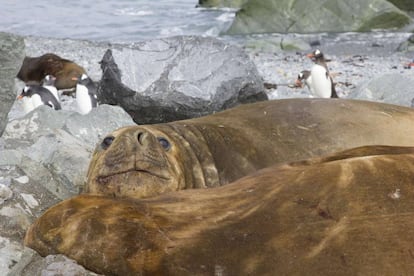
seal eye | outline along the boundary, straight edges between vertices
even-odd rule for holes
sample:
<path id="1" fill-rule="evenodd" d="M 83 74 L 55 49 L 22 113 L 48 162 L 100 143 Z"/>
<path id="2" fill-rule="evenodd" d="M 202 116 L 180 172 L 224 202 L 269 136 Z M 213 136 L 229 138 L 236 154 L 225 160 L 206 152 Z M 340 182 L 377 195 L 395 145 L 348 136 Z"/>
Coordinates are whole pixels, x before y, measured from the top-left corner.
<path id="1" fill-rule="evenodd" d="M 110 136 L 108 136 L 104 138 L 101 144 L 102 149 L 106 150 L 112 143 L 115 138 L 116 137 Z"/>
<path id="2" fill-rule="evenodd" d="M 160 137 L 157 138 L 162 147 L 166 150 L 169 150 L 171 146 L 171 145 L 167 139 Z"/>

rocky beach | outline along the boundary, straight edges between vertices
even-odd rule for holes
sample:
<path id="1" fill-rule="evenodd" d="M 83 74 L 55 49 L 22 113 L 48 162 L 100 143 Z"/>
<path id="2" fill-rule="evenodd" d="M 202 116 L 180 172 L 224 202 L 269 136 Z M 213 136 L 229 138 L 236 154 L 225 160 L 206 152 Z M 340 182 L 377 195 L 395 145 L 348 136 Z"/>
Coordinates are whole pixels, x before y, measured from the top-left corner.
<path id="1" fill-rule="evenodd" d="M 25 232 L 31 223 L 51 206 L 64 199 L 79 194 L 85 181 L 89 161 L 96 145 L 110 132 L 118 128 L 134 124 L 141 119 L 145 122 L 160 122 L 158 118 L 174 120 L 200 116 L 254 101 L 312 97 L 308 89 L 293 87 L 299 71 L 310 69 L 313 63 L 306 54 L 318 48 L 324 52 L 340 98 L 366 100 L 412 107 L 414 95 L 414 69 L 408 64 L 414 59 L 414 40 L 411 32 L 405 28 L 398 32 L 381 30 L 374 30 L 364 33 L 350 31 L 338 33 L 309 33 L 226 35 L 218 37 L 180 36 L 133 43 L 120 43 L 19 35 L 1 33 L 0 61 L 4 62 L 9 70 L 0 70 L 0 86 L 2 105 L 0 111 L 0 216 L 0 275 L 98 275 L 85 269 L 63 255 L 51 255 L 44 258 L 22 244 Z M 21 102 L 14 100 L 25 84 L 14 77 L 24 56 L 38 56 L 46 53 L 54 53 L 71 60 L 85 68 L 89 76 L 100 85 L 101 105 L 86 115 L 77 114 L 74 97 L 62 96 L 62 111 L 56 111 L 43 106 L 28 114 L 24 114 Z M 105 97 L 118 76 L 108 75 L 102 61 L 108 49 L 112 50 L 116 67 L 120 68 L 122 81 L 128 93 L 139 94 L 139 98 L 162 104 L 153 109 L 145 109 L 144 118 L 133 116 L 141 111 L 140 107 L 127 105 L 131 95 L 119 93 L 113 98 Z M 159 116 L 154 119 L 153 113 L 174 110 L 178 117 Z M 173 99 L 159 94 L 168 89 L 175 93 Z M 265 88 L 264 83 L 272 84 L 272 88 Z M 239 28 L 241 23 L 237 23 L 232 32 Z M 209 56 L 214 58 L 207 62 Z"/>
<path id="2" fill-rule="evenodd" d="M 86 175 L 86 171 L 90 156 L 96 144 L 107 133 L 122 126 L 134 124 L 131 117 L 118 106 L 103 105 L 86 116 L 77 114 L 73 98 L 64 95 L 63 110 L 56 112 L 45 106 L 25 116 L 20 102 L 15 101 L 9 114 L 9 120 L 4 133 L 0 140 L 1 152 L 0 156 L 1 174 L 0 178 L 2 202 L 0 213 L 4 219 L 1 224 L 3 245 L 0 252 L 2 261 L 0 268 L 2 274 L 19 275 L 55 275 L 62 271 L 76 271 L 74 275 L 94 275 L 62 256 L 51 256 L 45 259 L 39 257 L 33 250 L 22 247 L 22 239 L 26 229 L 32 221 L 49 207 L 63 199 L 78 194 Z M 300 70 L 311 68 L 312 62 L 304 55 L 313 48 L 307 41 L 319 41 L 319 47 L 325 50 L 331 71 L 337 73 L 334 79 L 337 84 L 337 91 L 341 98 L 362 99 L 411 106 L 414 89 L 414 70 L 406 66 L 411 60 L 411 51 L 399 51 L 398 48 L 408 40 L 409 34 L 392 35 L 385 33 L 367 35 L 349 34 L 360 39 L 340 38 L 331 38 L 327 35 L 318 37 L 292 38 L 290 42 L 298 45 L 298 49 L 289 51 L 278 48 L 280 37 L 251 37 L 236 47 L 244 50 L 257 69 L 258 74 L 265 82 L 278 85 L 276 89 L 263 89 L 270 99 L 311 97 L 307 88 L 291 88 Z M 102 73 L 99 63 L 107 49 L 113 45 L 95 42 L 33 37 L 24 37 L 26 55 L 34 56 L 49 52 L 53 52 L 76 61 L 85 68 L 93 79 L 100 80 Z M 19 80 L 13 93 L 17 94 L 23 85 Z M 116 45 L 116 49 L 122 49 L 123 45 Z"/>

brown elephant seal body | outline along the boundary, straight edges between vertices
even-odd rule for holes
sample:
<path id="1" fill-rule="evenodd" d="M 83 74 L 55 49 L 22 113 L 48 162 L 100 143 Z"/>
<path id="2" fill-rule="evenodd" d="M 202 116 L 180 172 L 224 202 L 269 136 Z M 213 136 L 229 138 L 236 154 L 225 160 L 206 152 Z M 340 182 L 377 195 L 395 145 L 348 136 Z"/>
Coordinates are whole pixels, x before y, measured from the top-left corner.
<path id="1" fill-rule="evenodd" d="M 52 207 L 30 227 L 25 239 L 25 244 L 43 255 L 63 253 L 91 270 L 108 275 L 324 275 L 410 275 L 414 270 L 414 148 L 373 146 L 354 149 L 326 157 L 288 164 L 283 164 L 264 169 L 228 185 L 209 189 L 195 189 L 166 194 L 152 199 L 133 200 L 89 195 L 83 195 L 67 200 Z"/>
<path id="2" fill-rule="evenodd" d="M 209 116 L 163 124 L 126 127 L 115 131 L 104 140 L 97 148 L 90 164 L 86 189 L 88 193 L 139 198 L 152 196 L 166 192 L 190 188 L 215 187 L 232 182 L 259 169 L 281 162 L 293 161 L 365 145 L 394 145 L 409 146 L 414 145 L 414 110 L 410 108 L 364 101 L 334 99 L 290 99 L 269 101 L 244 105 Z"/>
<path id="3" fill-rule="evenodd" d="M 50 53 L 48 53 L 38 57 L 25 57 L 23 61 L 22 65 L 17 75 L 18 78 L 26 83 L 34 82 L 39 83 L 43 80 L 46 75 L 51 75 L 57 78 L 54 84 L 57 89 L 67 89 L 76 87 L 77 81 L 71 79 L 75 77 L 79 77 L 86 72 L 82 67 L 72 61 L 60 57 L 60 56 Z"/>

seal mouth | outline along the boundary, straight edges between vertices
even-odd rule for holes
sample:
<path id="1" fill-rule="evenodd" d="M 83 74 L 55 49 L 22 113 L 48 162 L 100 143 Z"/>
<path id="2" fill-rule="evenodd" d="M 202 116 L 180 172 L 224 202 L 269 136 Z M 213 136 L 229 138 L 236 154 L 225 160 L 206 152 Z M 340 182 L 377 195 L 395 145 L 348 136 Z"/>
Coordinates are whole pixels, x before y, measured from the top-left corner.
<path id="1" fill-rule="evenodd" d="M 153 172 L 147 170 L 137 169 L 129 169 L 131 170 L 127 170 L 114 173 L 106 175 L 97 176 L 96 179 L 98 183 L 103 184 L 108 184 L 108 181 L 109 183 L 111 179 L 117 176 L 124 175 L 131 173 L 135 173 L 144 174 L 162 179 L 167 181 L 171 179 L 170 178 L 163 175 L 157 174 Z"/>

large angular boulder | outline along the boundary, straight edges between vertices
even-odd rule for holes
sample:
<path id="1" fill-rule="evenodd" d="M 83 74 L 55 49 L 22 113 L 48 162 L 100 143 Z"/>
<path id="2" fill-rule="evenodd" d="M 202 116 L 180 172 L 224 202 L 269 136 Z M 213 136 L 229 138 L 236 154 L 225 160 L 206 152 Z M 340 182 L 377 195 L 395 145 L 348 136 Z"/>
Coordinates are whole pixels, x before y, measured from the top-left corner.
<path id="1" fill-rule="evenodd" d="M 205 7 L 209 8 L 214 7 L 223 7 L 238 8 L 243 7 L 241 6 L 249 0 L 199 0 L 198 2 L 198 6 L 201 7 Z M 410 0 L 386 0 L 391 3 L 397 7 L 402 10 L 409 11 L 413 11 L 414 9 L 414 1 Z"/>
<path id="2" fill-rule="evenodd" d="M 414 79 L 402 75 L 397 73 L 392 74 L 387 74 L 381 75 L 364 84 L 357 88 L 355 92 L 349 96 L 350 98 L 381 102 L 411 107 L 414 95 L 412 93 L 414 85 Z"/>
<path id="3" fill-rule="evenodd" d="M 127 48 L 116 48 L 107 51 L 102 60 L 101 65 L 103 71 L 98 93 L 98 98 L 102 103 L 117 104 L 121 106 L 130 114 L 134 121 L 140 124 L 165 122 L 201 116 L 241 104 L 268 99 L 263 89 L 263 82 L 254 64 L 243 50 L 235 46 L 226 44 L 217 39 L 192 36 L 179 36 L 136 43 Z"/>
<path id="4" fill-rule="evenodd" d="M 266 1 L 258 0 L 249 0 L 237 13 L 234 22 L 226 33 L 231 34 L 266 33 L 273 33 L 271 32 L 283 33 L 294 32 L 299 33 L 332 32 L 369 31 L 375 29 L 389 29 L 400 28 L 405 26 L 412 22 L 411 18 L 405 13 L 386 0 L 351 0 L 347 1 L 337 0 L 326 1 L 318 0 L 270 0 Z"/>
<path id="5" fill-rule="evenodd" d="M 90 156 L 94 149 L 97 142 L 110 132 L 122 126 L 135 124 L 131 118 L 121 108 L 108 105 L 104 105 L 92 110 L 89 114 L 84 116 L 72 111 L 55 111 L 46 106 L 41 106 L 34 111 L 21 118 L 9 122 L 3 135 L 4 149 L 0 151 L 0 165 L 16 165 L 30 178 L 41 184 L 58 198 L 63 199 L 77 194 L 84 183 Z"/>
<path id="6" fill-rule="evenodd" d="M 22 61 L 25 55 L 24 50 L 25 45 L 23 38 L 15 35 L 2 32 L 0 32 L 0 136 L 1 136 L 8 120 L 7 116 L 13 104 L 16 97 L 15 86 L 15 77 L 18 71 Z"/>

